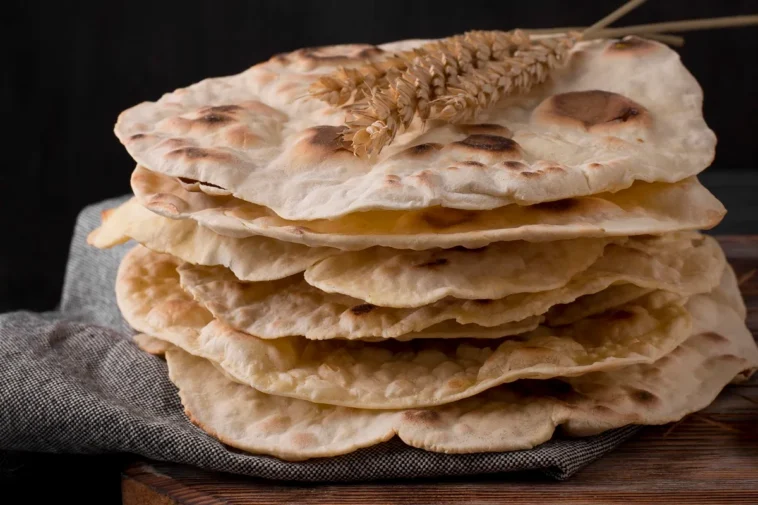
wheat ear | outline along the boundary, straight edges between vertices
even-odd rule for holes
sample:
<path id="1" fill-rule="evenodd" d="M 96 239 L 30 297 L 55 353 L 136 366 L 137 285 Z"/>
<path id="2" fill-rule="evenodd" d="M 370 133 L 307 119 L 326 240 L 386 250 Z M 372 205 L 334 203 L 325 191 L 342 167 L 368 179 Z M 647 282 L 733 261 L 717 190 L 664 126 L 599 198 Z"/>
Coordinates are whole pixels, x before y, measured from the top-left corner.
<path id="1" fill-rule="evenodd" d="M 531 41 L 525 33 L 517 30 L 512 32 L 472 32 L 442 40 L 425 46 L 423 52 L 419 52 L 413 60 L 406 64 L 404 71 L 390 69 L 385 76 L 387 85 L 374 87 L 366 100 L 355 103 L 348 109 L 347 130 L 343 135 L 343 140 L 351 142 L 354 153 L 371 157 L 392 141 L 398 132 L 408 128 L 415 118 L 425 121 L 436 114 L 432 105 L 442 97 L 448 96 L 450 87 L 457 96 L 460 89 L 470 88 L 473 77 L 494 64 L 506 62 L 515 55 L 531 46 Z M 487 89 L 490 97 L 500 91 Z M 489 69 L 489 74 L 499 69 Z M 485 83 L 479 82 L 480 88 Z"/>

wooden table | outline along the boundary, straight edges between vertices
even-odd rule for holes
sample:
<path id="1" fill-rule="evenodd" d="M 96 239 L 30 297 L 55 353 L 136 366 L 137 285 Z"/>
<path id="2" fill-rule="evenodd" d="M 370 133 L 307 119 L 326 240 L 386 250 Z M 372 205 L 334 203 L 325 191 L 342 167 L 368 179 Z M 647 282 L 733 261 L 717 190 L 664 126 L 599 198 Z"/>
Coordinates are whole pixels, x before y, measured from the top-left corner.
<path id="1" fill-rule="evenodd" d="M 558 483 L 533 474 L 508 474 L 464 479 L 385 481 L 375 483 L 330 485 L 286 484 L 214 473 L 172 464 L 138 461 L 132 463 L 122 471 L 123 505 L 232 505 L 273 503 L 326 504 L 365 502 L 417 504 L 432 503 L 459 503 L 472 504 L 493 503 L 610 504 L 663 503 L 667 505 L 718 503 L 758 504 L 758 373 L 749 383 L 736 386 L 729 386 L 709 408 L 672 425 L 648 428 L 612 453 L 590 465 L 568 481 Z M 741 287 L 749 309 L 748 323 L 754 335 L 758 335 L 758 274 L 752 275 L 758 268 L 758 235 L 752 236 L 725 236 L 720 239 L 738 276 L 744 280 Z"/>

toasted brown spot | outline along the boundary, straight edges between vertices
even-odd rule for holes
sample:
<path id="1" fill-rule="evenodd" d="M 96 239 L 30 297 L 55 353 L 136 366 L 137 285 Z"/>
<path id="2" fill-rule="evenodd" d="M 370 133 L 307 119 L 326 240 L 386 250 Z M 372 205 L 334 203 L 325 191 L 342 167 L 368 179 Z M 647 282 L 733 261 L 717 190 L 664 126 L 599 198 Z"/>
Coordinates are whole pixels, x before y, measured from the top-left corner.
<path id="1" fill-rule="evenodd" d="M 703 337 L 711 342 L 715 344 L 727 342 L 729 341 L 727 338 L 721 335 L 714 332 L 707 332 L 702 334 L 702 338 Z"/>
<path id="2" fill-rule="evenodd" d="M 224 138 L 230 145 L 241 148 L 248 148 L 262 141 L 261 137 L 252 132 L 245 124 L 239 124 L 238 125 L 227 129 L 224 132 Z"/>
<path id="3" fill-rule="evenodd" d="M 544 202 L 532 205 L 533 208 L 540 210 L 555 212 L 561 212 L 569 210 L 581 205 L 577 199 L 570 199 L 565 199 L 548 202 Z"/>
<path id="4" fill-rule="evenodd" d="M 562 167 L 558 166 L 549 166 L 551 167 L 547 167 L 544 171 L 554 173 L 564 173 L 565 171 Z"/>
<path id="5" fill-rule="evenodd" d="M 160 147 L 165 148 L 173 149 L 177 149 L 186 146 L 189 144 L 185 139 L 179 138 L 169 138 L 160 142 Z"/>
<path id="6" fill-rule="evenodd" d="M 683 348 L 679 347 L 681 348 L 676 349 L 670 354 L 669 355 L 665 355 L 660 358 L 656 361 L 656 365 L 660 367 L 665 367 L 672 359 L 672 358 L 671 354 L 679 354 Z"/>
<path id="7" fill-rule="evenodd" d="M 542 173 L 537 171 L 523 171 L 518 174 L 519 176 L 527 178 L 538 178 L 542 176 Z"/>
<path id="8" fill-rule="evenodd" d="M 111 215 L 115 210 L 114 208 L 110 208 L 104 210 L 100 213 L 102 221 L 106 221 Z"/>
<path id="9" fill-rule="evenodd" d="M 381 49 L 372 45 L 356 44 L 351 45 L 314 47 L 301 49 L 292 54 L 316 62 L 328 62 L 332 63 L 353 60 L 369 59 L 385 52 Z"/>
<path id="10" fill-rule="evenodd" d="M 463 140 L 455 143 L 473 149 L 494 152 L 516 152 L 520 151 L 520 146 L 514 141 L 508 138 L 502 136 L 486 134 L 477 134 L 469 136 Z"/>
<path id="11" fill-rule="evenodd" d="M 636 141 L 639 143 L 644 143 L 644 140 L 641 138 L 636 138 Z"/>
<path id="12" fill-rule="evenodd" d="M 290 226 L 289 229 L 295 233 L 302 236 L 303 235 L 307 232 L 311 231 L 309 228 L 301 226 Z"/>
<path id="13" fill-rule="evenodd" d="M 637 56 L 652 52 L 660 48 L 658 44 L 648 40 L 633 36 L 629 36 L 619 41 L 611 42 L 605 50 L 607 54 L 615 56 Z"/>
<path id="14" fill-rule="evenodd" d="M 589 168 L 595 169 L 602 168 L 603 168 L 603 165 L 598 163 L 597 163 L 594 162 L 589 164 Z"/>
<path id="15" fill-rule="evenodd" d="M 706 363 L 713 361 L 722 365 L 722 366 L 727 363 L 742 364 L 746 363 L 746 359 L 743 357 L 737 356 L 733 354 L 726 354 L 718 356 L 712 357 L 707 360 Z"/>
<path id="16" fill-rule="evenodd" d="M 457 130 L 468 135 L 478 135 L 478 134 L 499 136 L 511 138 L 512 134 L 512 131 L 506 127 L 501 125 L 488 123 L 481 124 L 465 124 L 457 125 Z"/>
<path id="17" fill-rule="evenodd" d="M 285 120 L 288 116 L 284 113 L 268 105 L 256 100 L 247 100 L 249 101 L 240 102 L 239 106 L 221 106 L 224 107 L 238 107 L 239 110 L 244 110 L 252 112 L 259 116 L 265 116 L 281 120 Z"/>
<path id="18" fill-rule="evenodd" d="M 403 413 L 403 417 L 408 421 L 413 422 L 417 422 L 423 424 L 429 424 L 437 422 L 441 416 L 435 411 L 430 409 L 426 409 L 422 410 L 420 409 L 418 410 L 409 410 Z"/>
<path id="19" fill-rule="evenodd" d="M 598 90 L 570 92 L 553 96 L 547 99 L 535 109 L 534 117 L 540 120 L 561 124 L 575 124 L 589 130 L 594 127 L 614 125 L 632 122 L 645 125 L 649 122 L 649 114 L 643 106 L 624 96 L 614 93 Z"/>
<path id="20" fill-rule="evenodd" d="M 385 180 L 386 184 L 392 186 L 397 186 L 401 184 L 401 179 L 399 176 L 395 175 L 386 175 Z"/>
<path id="21" fill-rule="evenodd" d="M 632 388 L 628 388 L 629 393 L 632 400 L 638 403 L 645 404 L 650 404 L 658 402 L 659 400 L 657 396 L 648 391 Z"/>
<path id="22" fill-rule="evenodd" d="M 291 418 L 285 415 L 273 415 L 256 424 L 256 426 L 262 433 L 280 433 L 286 430 L 292 423 Z"/>
<path id="23" fill-rule="evenodd" d="M 502 164 L 504 167 L 510 170 L 525 170 L 528 168 L 526 164 L 517 161 L 513 161 L 509 160 L 510 161 L 503 161 Z"/>
<path id="24" fill-rule="evenodd" d="M 205 149 L 201 148 L 193 147 L 184 147 L 182 148 L 176 149 L 167 153 L 171 156 L 180 156 L 192 159 L 215 158 L 225 158 L 229 155 L 222 154 Z"/>
<path id="25" fill-rule="evenodd" d="M 139 140 L 145 138 L 145 134 L 141 133 L 137 133 L 139 134 L 130 135 L 129 140 Z"/>
<path id="26" fill-rule="evenodd" d="M 474 211 L 446 208 L 447 207 L 438 207 L 422 213 L 421 219 L 429 225 L 435 228 L 447 228 L 472 221 L 476 218 L 477 213 Z"/>
<path id="27" fill-rule="evenodd" d="M 295 81 L 291 81 L 289 82 L 284 82 L 277 85 L 276 90 L 278 94 L 286 95 L 288 91 L 296 89 L 300 89 L 301 84 Z"/>
<path id="28" fill-rule="evenodd" d="M 418 158 L 425 157 L 436 151 L 440 150 L 442 147 L 442 145 L 437 143 L 423 143 L 406 149 L 403 153 L 411 157 Z"/>
<path id="29" fill-rule="evenodd" d="M 636 315 L 632 312 L 624 309 L 620 309 L 612 312 L 609 315 L 609 319 L 614 321 L 623 320 L 629 319 L 634 317 Z"/>
<path id="30" fill-rule="evenodd" d="M 317 126 L 309 129 L 313 132 L 309 139 L 309 143 L 312 145 L 321 147 L 330 150 L 343 150 L 345 147 L 341 137 L 344 127 L 330 126 Z"/>
<path id="31" fill-rule="evenodd" d="M 482 163 L 477 161 L 470 160 L 465 161 L 461 162 L 464 165 L 478 167 L 482 167 L 486 166 Z"/>
<path id="32" fill-rule="evenodd" d="M 434 268 L 440 266 L 449 265 L 449 260 L 445 258 L 437 258 L 428 262 L 416 265 L 416 267 L 421 268 Z"/>
<path id="33" fill-rule="evenodd" d="M 434 173 L 429 170 L 424 170 L 412 176 L 413 178 L 418 179 L 421 184 L 434 187 Z"/>
<path id="34" fill-rule="evenodd" d="M 235 112 L 243 110 L 242 106 L 236 105 L 224 105 L 220 106 L 215 106 L 207 107 L 201 110 L 202 113 L 222 113 Z"/>
<path id="35" fill-rule="evenodd" d="M 295 447 L 311 447 L 318 444 L 318 438 L 314 435 L 310 433 L 300 432 L 301 433 L 296 433 L 291 436 L 291 441 Z"/>
<path id="36" fill-rule="evenodd" d="M 608 407 L 603 405 L 596 405 L 592 407 L 593 412 L 598 413 L 596 414 L 602 415 L 607 413 L 611 411 L 612 410 Z"/>
<path id="37" fill-rule="evenodd" d="M 209 113 L 202 116 L 195 121 L 197 121 L 211 125 L 215 125 L 227 123 L 235 121 L 234 119 L 228 115 L 216 113 Z"/>
<path id="38" fill-rule="evenodd" d="M 642 374 L 645 378 L 649 379 L 653 379 L 661 375 L 662 373 L 660 368 L 656 367 L 649 367 L 645 368 Z"/>
<path id="39" fill-rule="evenodd" d="M 375 309 L 376 307 L 375 305 L 366 303 L 367 304 L 362 304 L 354 306 L 349 310 L 356 315 L 360 315 L 368 313 Z"/>

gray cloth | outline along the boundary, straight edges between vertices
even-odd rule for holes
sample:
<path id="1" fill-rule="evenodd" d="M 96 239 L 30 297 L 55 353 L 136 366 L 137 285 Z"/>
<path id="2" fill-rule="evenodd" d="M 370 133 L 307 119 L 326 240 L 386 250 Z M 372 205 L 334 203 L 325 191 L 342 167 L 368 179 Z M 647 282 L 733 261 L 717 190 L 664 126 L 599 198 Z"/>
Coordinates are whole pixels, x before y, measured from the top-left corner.
<path id="1" fill-rule="evenodd" d="M 534 449 L 514 452 L 450 455 L 431 453 L 408 447 L 394 440 L 344 456 L 293 463 L 270 457 L 245 454 L 226 447 L 190 423 L 184 414 L 173 384 L 168 380 L 165 362 L 138 349 L 131 340 L 132 331 L 121 318 L 115 303 L 114 284 L 118 262 L 131 244 L 104 251 L 86 246 L 86 235 L 99 223 L 100 211 L 124 201 L 119 198 L 86 208 L 79 216 L 72 242 L 60 310 L 42 314 L 19 312 L 0 315 L 0 449 L 65 453 L 131 453 L 154 459 L 194 465 L 202 468 L 266 478 L 305 481 L 345 481 L 482 474 L 519 470 L 539 470 L 556 479 L 565 479 L 620 444 L 639 428 L 629 427 L 586 439 L 555 439 Z"/>

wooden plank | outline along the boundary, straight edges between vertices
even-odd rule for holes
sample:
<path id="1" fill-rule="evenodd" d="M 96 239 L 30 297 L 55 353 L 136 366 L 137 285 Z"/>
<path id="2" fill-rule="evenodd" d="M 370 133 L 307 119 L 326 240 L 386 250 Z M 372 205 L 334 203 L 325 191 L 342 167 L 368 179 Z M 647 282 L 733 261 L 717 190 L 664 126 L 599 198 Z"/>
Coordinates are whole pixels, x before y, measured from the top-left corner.
<path id="1" fill-rule="evenodd" d="M 358 484 L 289 484 L 215 473 L 174 464 L 136 461 L 126 468 L 122 475 L 123 505 L 247 505 L 269 503 L 327 504 L 356 503 L 450 504 L 529 503 L 578 504 L 646 504 L 667 500 L 673 504 L 758 503 L 758 375 L 746 384 L 728 386 L 711 406 L 672 425 L 648 428 L 612 453 L 592 464 L 568 481 L 559 483 L 534 474 L 517 473 L 443 480 L 405 480 Z M 758 272 L 758 249 L 758 235 L 718 237 L 738 275 L 746 280 L 741 287 L 749 310 L 748 323 L 754 335 L 758 335 Z"/>

